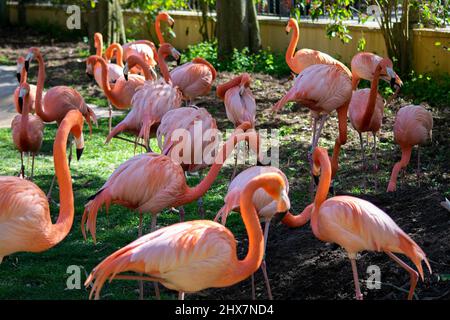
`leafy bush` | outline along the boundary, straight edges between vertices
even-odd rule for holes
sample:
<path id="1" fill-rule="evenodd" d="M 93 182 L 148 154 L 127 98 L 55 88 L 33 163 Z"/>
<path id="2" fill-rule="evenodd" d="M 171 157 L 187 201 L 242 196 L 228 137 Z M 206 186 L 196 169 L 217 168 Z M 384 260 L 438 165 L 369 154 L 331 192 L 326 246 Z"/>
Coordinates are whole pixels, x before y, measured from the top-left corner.
<path id="1" fill-rule="evenodd" d="M 401 91 L 407 98 L 411 98 L 415 104 L 419 104 L 422 102 L 427 102 L 432 105 L 437 106 L 449 106 L 450 102 L 450 74 L 445 73 L 433 75 L 427 74 L 417 74 L 413 71 L 405 82 Z"/>
<path id="2" fill-rule="evenodd" d="M 240 73 L 243 72 L 249 72 L 264 73 L 280 77 L 285 76 L 290 74 L 290 70 L 286 63 L 283 55 L 274 53 L 269 50 L 261 50 L 255 54 L 250 53 L 248 47 L 240 51 L 235 49 L 229 60 L 223 61 L 218 61 L 217 50 L 217 41 L 213 42 L 203 42 L 194 45 L 190 45 L 186 51 L 182 54 L 182 62 L 185 63 L 196 57 L 201 57 L 209 61 L 219 71 L 228 71 Z"/>

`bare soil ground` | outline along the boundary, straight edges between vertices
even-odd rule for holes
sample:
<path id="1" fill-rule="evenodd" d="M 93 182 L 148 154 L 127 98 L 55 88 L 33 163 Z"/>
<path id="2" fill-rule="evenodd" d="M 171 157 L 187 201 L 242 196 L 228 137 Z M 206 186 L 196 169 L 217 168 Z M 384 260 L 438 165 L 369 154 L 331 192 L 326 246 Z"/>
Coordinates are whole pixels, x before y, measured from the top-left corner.
<path id="1" fill-rule="evenodd" d="M 340 169 L 335 181 L 335 194 L 349 194 L 369 200 L 389 214 L 423 249 L 428 256 L 433 272 L 432 276 L 426 271 L 425 282 L 419 282 L 416 292 L 419 299 L 450 299 L 450 282 L 445 280 L 443 275 L 450 274 L 450 213 L 439 205 L 445 196 L 450 197 L 449 177 L 450 155 L 449 148 L 450 142 L 448 124 L 450 120 L 450 106 L 426 106 L 434 115 L 433 141 L 421 148 L 421 170 L 420 185 L 416 173 L 416 150 L 404 175 L 400 176 L 397 193 L 385 193 L 392 165 L 401 158 L 399 148 L 393 141 L 392 127 L 397 110 L 407 103 L 400 97 L 390 106 L 386 108 L 382 128 L 379 134 L 379 171 L 374 171 L 370 162 L 368 170 L 362 170 L 358 136 L 349 124 L 348 142 L 343 148 L 340 159 Z M 354 288 L 350 263 L 344 251 L 335 245 L 316 240 L 308 224 L 300 229 L 290 229 L 282 225 L 271 226 L 266 255 L 268 271 L 275 299 L 354 299 Z M 278 79 L 264 74 L 254 74 L 252 88 L 257 100 L 258 110 L 257 127 L 269 129 L 278 128 L 282 137 L 280 149 L 280 167 L 290 179 L 290 194 L 294 213 L 300 212 L 310 202 L 308 169 L 306 155 L 311 136 L 309 110 L 295 106 L 274 114 L 269 109 L 293 83 L 288 78 Z M 85 63 L 81 53 L 87 51 L 87 45 L 81 42 L 55 42 L 26 30 L 14 30 L 0 35 L 0 54 L 14 62 L 18 54 L 26 54 L 26 48 L 34 45 L 40 47 L 47 62 L 47 86 L 60 85 L 72 85 L 90 99 L 103 99 L 103 93 L 84 76 Z M 358 263 L 363 292 L 366 299 L 405 299 L 409 285 L 409 275 L 383 253 L 362 252 Z M 222 289 L 210 289 L 197 294 L 187 295 L 188 299 L 251 299 L 250 279 L 231 287 Z M 208 109 L 217 120 L 219 128 L 229 127 L 223 104 L 215 95 L 214 88 L 210 95 L 198 100 L 197 105 Z M 337 135 L 337 115 L 332 114 L 324 129 L 320 144 L 330 150 Z M 382 287 L 378 290 L 368 290 L 364 282 L 368 275 L 365 270 L 371 265 L 380 267 Z M 261 271 L 256 272 L 257 298 L 262 299 L 267 297 Z M 238 236 L 241 255 L 246 253 L 246 236 L 244 232 Z M 222 83 L 232 77 L 230 72 L 219 73 L 216 83 Z M 372 160 L 371 149 L 366 147 L 367 159 Z M 36 64 L 29 73 L 36 74 Z"/>

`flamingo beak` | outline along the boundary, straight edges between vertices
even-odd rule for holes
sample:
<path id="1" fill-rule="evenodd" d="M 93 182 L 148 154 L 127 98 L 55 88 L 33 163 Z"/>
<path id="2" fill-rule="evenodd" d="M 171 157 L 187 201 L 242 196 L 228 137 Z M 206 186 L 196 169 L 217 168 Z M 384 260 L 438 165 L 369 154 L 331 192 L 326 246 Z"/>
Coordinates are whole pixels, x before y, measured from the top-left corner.
<path id="1" fill-rule="evenodd" d="M 34 57 L 33 53 L 31 52 L 29 52 L 26 57 L 24 65 L 25 67 L 26 72 L 28 72 L 29 68 L 29 64 L 30 62 Z"/>
<path id="2" fill-rule="evenodd" d="M 24 64 L 26 72 L 28 72 L 29 68 L 29 60 L 26 60 Z"/>
<path id="3" fill-rule="evenodd" d="M 287 194 L 285 189 L 283 188 L 281 191 L 280 198 L 277 203 L 277 212 L 284 212 L 284 216 L 288 210 L 289 212 L 290 206 L 290 200 Z"/>
<path id="4" fill-rule="evenodd" d="M 20 83 L 21 77 L 20 73 L 18 73 L 20 72 L 16 73 L 16 76 L 19 83 Z"/>
<path id="5" fill-rule="evenodd" d="M 288 212 L 289 211 L 285 211 L 283 212 L 278 212 L 273 216 L 272 221 L 276 224 L 280 223 L 284 218 Z"/>
<path id="6" fill-rule="evenodd" d="M 24 97 L 20 96 L 18 98 L 19 109 L 22 110 L 23 110 L 23 98 Z"/>
<path id="7" fill-rule="evenodd" d="M 80 148 L 82 149 L 76 149 L 77 162 L 78 161 L 79 161 L 82 155 L 84 148 Z"/>
<path id="8" fill-rule="evenodd" d="M 180 55 L 176 61 L 177 65 L 178 67 L 181 63 L 181 57 Z"/>
<path id="9" fill-rule="evenodd" d="M 77 161 L 79 161 L 82 155 L 84 148 L 84 137 L 82 132 L 79 138 L 75 137 L 74 136 L 74 140 L 76 147 L 76 151 Z"/>
<path id="10" fill-rule="evenodd" d="M 123 69 L 123 72 L 125 80 L 128 81 L 128 74 L 129 70 L 128 68 L 128 64 L 126 63 Z"/>

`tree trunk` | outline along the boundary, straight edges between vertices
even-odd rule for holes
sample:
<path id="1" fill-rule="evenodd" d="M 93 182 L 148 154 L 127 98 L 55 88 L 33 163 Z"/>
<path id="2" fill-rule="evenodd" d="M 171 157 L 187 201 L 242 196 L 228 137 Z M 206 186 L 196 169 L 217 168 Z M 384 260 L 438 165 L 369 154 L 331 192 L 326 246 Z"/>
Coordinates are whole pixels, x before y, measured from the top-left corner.
<path id="1" fill-rule="evenodd" d="M 99 30 L 98 23 L 98 8 L 88 8 L 87 14 L 88 20 L 88 29 L 89 49 L 91 54 L 95 54 L 96 50 L 94 44 L 94 34 Z"/>
<path id="2" fill-rule="evenodd" d="M 217 0 L 216 4 L 217 20 L 218 55 L 220 59 L 224 60 L 231 54 L 235 48 L 241 50 L 247 46 L 251 52 L 256 52 L 260 49 L 261 45 L 259 30 L 259 25 L 257 20 L 256 11 L 253 0 Z"/>

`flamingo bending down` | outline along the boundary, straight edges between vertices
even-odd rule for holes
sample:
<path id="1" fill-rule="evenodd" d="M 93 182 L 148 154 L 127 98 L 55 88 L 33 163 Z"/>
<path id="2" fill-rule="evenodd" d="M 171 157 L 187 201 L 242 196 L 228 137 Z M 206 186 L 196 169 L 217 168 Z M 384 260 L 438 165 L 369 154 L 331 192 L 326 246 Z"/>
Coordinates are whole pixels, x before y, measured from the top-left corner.
<path id="1" fill-rule="evenodd" d="M 418 175 L 420 168 L 420 160 L 419 145 L 426 143 L 432 136 L 433 119 L 432 114 L 423 107 L 418 105 L 408 105 L 401 108 L 397 113 L 394 125 L 394 139 L 400 146 L 402 153 L 401 160 L 394 165 L 387 190 L 389 193 L 396 190 L 397 177 L 402 168 L 406 167 L 410 160 L 412 150 L 413 146 L 418 145 Z"/>
<path id="2" fill-rule="evenodd" d="M 139 137 L 144 139 L 145 145 L 149 150 L 149 141 L 150 137 L 154 136 L 164 114 L 170 110 L 177 108 L 181 106 L 181 93 L 178 88 L 173 86 L 170 81 L 170 77 L 164 59 L 169 54 L 173 55 L 175 58 L 179 58 L 179 53 L 168 44 L 160 47 L 158 51 L 161 71 L 165 78 L 157 81 L 146 81 L 142 87 L 137 89 L 137 91 L 133 97 L 132 102 L 133 107 L 124 120 L 119 123 L 110 133 L 107 138 L 106 142 L 108 142 L 115 136 L 124 130 L 132 133 Z M 129 67 L 124 68 L 125 75 Z M 128 59 L 136 58 L 132 56 Z"/>
<path id="3" fill-rule="evenodd" d="M 42 121 L 38 116 L 30 114 L 29 115 L 32 103 L 30 95 L 31 90 L 30 85 L 23 81 L 19 86 L 18 104 L 21 111 L 22 109 L 22 114 L 16 115 L 12 121 L 11 125 L 13 141 L 21 155 L 21 173 L 24 178 L 25 174 L 24 172 L 23 155 L 24 152 L 30 152 L 32 155 L 32 166 L 30 179 L 33 180 L 34 170 L 34 159 L 36 154 L 40 149 L 42 145 L 44 125 Z"/>
<path id="4" fill-rule="evenodd" d="M 27 80 L 27 72 L 24 67 L 25 63 L 25 59 L 23 56 L 19 56 L 17 60 L 17 72 L 16 74 L 19 85 L 15 90 L 14 93 L 14 103 L 17 114 L 18 113 L 22 114 L 22 109 L 23 108 L 19 107 L 18 100 L 20 88 L 20 84 L 25 82 L 26 84 Z M 29 97 L 30 108 L 29 111 L 31 113 L 35 113 L 35 106 L 36 90 L 36 86 L 30 84 Z"/>
<path id="5" fill-rule="evenodd" d="M 223 164 L 237 143 L 244 140 L 249 140 L 252 150 L 256 150 L 257 138 L 255 132 L 248 132 L 242 134 L 232 135 L 218 153 L 207 175 L 197 186 L 192 188 L 187 185 L 185 176 L 182 167 L 168 156 L 152 153 L 148 153 L 135 156 L 122 164 L 115 170 L 101 189 L 93 196 L 89 200 L 85 207 L 81 225 L 83 234 L 86 239 L 85 226 L 86 222 L 95 244 L 96 240 L 96 218 L 99 209 L 106 203 L 107 210 L 111 203 L 118 204 L 134 209 L 142 213 L 149 212 L 152 216 L 152 231 L 156 225 L 157 214 L 166 208 L 178 207 L 196 200 L 206 193 L 216 178 Z"/>
<path id="6" fill-rule="evenodd" d="M 240 202 L 243 220 L 248 234 L 249 244 L 247 255 L 242 261 L 238 259 L 236 253 L 236 240 L 230 230 L 218 223 L 206 220 L 201 220 L 179 223 L 163 228 L 140 238 L 112 254 L 99 264 L 91 273 L 86 281 L 85 285 L 93 283 L 90 299 L 95 292 L 95 298 L 98 299 L 104 283 L 107 279 L 116 279 L 158 281 L 166 287 L 180 292 L 179 297 L 183 300 L 185 292 L 196 292 L 207 288 L 231 286 L 245 279 L 256 271 L 260 266 L 264 253 L 263 237 L 256 212 L 251 200 L 254 193 L 261 187 L 277 202 L 277 211 L 287 211 L 290 205 L 286 195 L 283 178 L 276 174 L 265 174 L 254 178 L 244 189 Z M 147 276 L 119 275 L 126 271 L 145 273 Z"/>
<path id="7" fill-rule="evenodd" d="M 286 52 L 286 62 L 292 71 L 296 74 L 300 74 L 303 70 L 312 65 L 317 64 L 324 64 L 335 65 L 340 66 L 348 75 L 352 75 L 350 71 L 344 64 L 337 60 L 333 58 L 327 54 L 320 51 L 309 49 L 301 49 L 295 52 L 299 39 L 299 27 L 297 22 L 295 18 L 290 18 L 286 27 L 286 32 L 288 35 L 293 28 L 293 34 L 290 43 Z"/>
<path id="8" fill-rule="evenodd" d="M 414 263 L 423 281 L 423 271 L 421 263 L 424 260 L 431 274 L 431 268 L 424 252 L 386 213 L 368 201 L 349 196 L 337 196 L 326 200 L 331 180 L 331 167 L 327 152 L 324 148 L 316 148 L 313 154 L 314 167 L 314 174 L 321 172 L 319 183 L 313 206 L 311 207 L 311 225 L 314 235 L 322 241 L 336 243 L 346 250 L 350 259 L 353 272 L 356 296 L 357 300 L 363 298 L 360 290 L 356 262 L 356 256 L 359 251 L 366 250 L 384 252 L 406 270 L 410 275 L 411 281 L 408 299 L 412 299 L 418 277 L 418 273 L 397 257 L 394 253 L 400 253 L 406 255 Z"/>
<path id="9" fill-rule="evenodd" d="M 118 78 L 123 74 L 123 64 L 121 60 L 123 55 L 123 51 L 121 45 L 114 43 L 109 46 L 105 52 L 105 57 L 108 53 L 109 58 L 108 61 L 112 57 L 112 52 L 116 51 L 117 64 L 109 63 L 107 64 L 108 68 L 108 81 L 112 86 Z M 103 38 L 101 33 L 97 32 L 94 35 L 94 45 L 96 49 L 96 55 L 103 58 Z M 94 67 L 94 77 L 97 84 L 102 90 L 103 88 L 101 78 L 101 68 L 99 64 L 95 64 Z"/>
<path id="10" fill-rule="evenodd" d="M 215 120 L 206 109 L 194 106 L 175 109 L 167 112 L 162 118 L 156 134 L 161 154 L 168 156 L 180 164 L 185 172 L 198 172 L 209 166 L 204 157 L 205 153 L 217 149 L 219 143 L 217 133 L 217 125 Z M 204 218 L 203 200 L 201 196 L 198 200 L 198 208 L 200 217 Z M 184 208 L 180 206 L 180 221 L 184 221 Z"/>
<path id="11" fill-rule="evenodd" d="M 226 225 L 227 216 L 233 211 L 239 211 L 241 196 L 247 185 L 255 178 L 261 175 L 269 173 L 277 174 L 283 178 L 284 184 L 284 191 L 286 195 L 289 193 L 289 183 L 284 173 L 277 168 L 269 166 L 253 166 L 243 171 L 235 177 L 229 185 L 227 194 L 224 199 L 225 203 L 223 207 L 219 211 L 213 221 L 218 221 L 220 217 L 222 225 Z M 259 220 L 264 222 L 264 256 L 266 251 L 269 227 L 272 220 L 276 215 L 278 220 L 284 217 L 285 212 L 277 211 L 277 204 L 268 193 L 261 189 L 259 189 L 253 194 L 252 203 L 257 213 Z M 273 299 L 269 280 L 266 268 L 265 258 L 264 257 L 261 266 L 265 281 L 269 299 Z M 252 298 L 255 299 L 254 278 L 252 274 Z"/>
<path id="12" fill-rule="evenodd" d="M 363 163 L 364 163 L 363 168 L 367 167 L 362 136 L 362 132 L 372 132 L 374 141 L 374 153 L 375 171 L 377 168 L 376 141 L 376 135 L 381 126 L 383 116 L 384 100 L 378 92 L 378 87 L 379 79 L 383 73 L 383 78 L 390 74 L 392 87 L 395 83 L 395 73 L 391 70 L 392 62 L 388 57 L 380 60 L 371 77 L 371 89 L 361 89 L 354 91 L 349 106 L 349 119 L 354 129 L 358 132 L 360 140 Z M 355 79 L 358 75 L 354 71 Z"/>
<path id="13" fill-rule="evenodd" d="M 52 224 L 48 201 L 42 190 L 32 182 L 15 177 L 0 177 L 0 263 L 3 257 L 18 252 L 41 252 L 51 248 L 63 240 L 70 231 L 74 216 L 74 201 L 71 177 L 66 156 L 66 146 L 69 132 L 73 134 L 78 150 L 83 150 L 84 145 L 82 129 L 83 125 L 83 118 L 79 110 L 70 110 L 61 122 L 57 131 L 53 148 L 54 163 L 60 191 L 60 204 L 59 215 L 56 224 Z"/>
<path id="14" fill-rule="evenodd" d="M 280 110 L 288 101 L 295 101 L 307 107 L 311 110 L 314 119 L 313 126 L 313 133 L 311 146 L 312 150 L 317 146 L 321 131 L 328 116 L 334 109 L 338 112 L 339 131 L 339 135 L 335 142 L 335 144 L 332 158 L 333 178 L 338 170 L 338 159 L 341 145 L 346 143 L 347 139 L 347 111 L 352 95 L 352 91 L 351 80 L 348 74 L 339 66 L 334 65 L 316 64 L 308 67 L 299 74 L 296 78 L 293 86 L 286 94 L 283 98 L 274 105 L 273 110 Z M 317 120 L 319 120 L 319 127 L 317 130 Z"/>
<path id="15" fill-rule="evenodd" d="M 183 94 L 183 98 L 192 104 L 194 99 L 200 96 L 208 95 L 211 90 L 212 83 L 215 79 L 217 74 L 215 69 L 209 62 L 202 58 L 197 57 L 191 61 L 175 68 L 170 73 L 171 79 L 174 85 L 179 87 Z"/>

